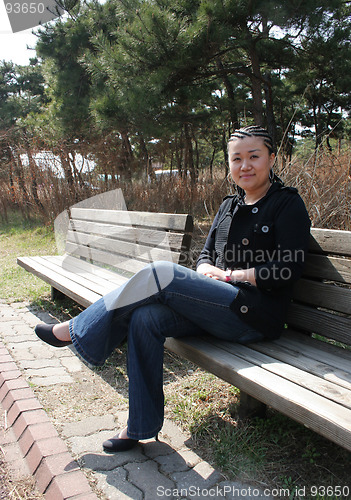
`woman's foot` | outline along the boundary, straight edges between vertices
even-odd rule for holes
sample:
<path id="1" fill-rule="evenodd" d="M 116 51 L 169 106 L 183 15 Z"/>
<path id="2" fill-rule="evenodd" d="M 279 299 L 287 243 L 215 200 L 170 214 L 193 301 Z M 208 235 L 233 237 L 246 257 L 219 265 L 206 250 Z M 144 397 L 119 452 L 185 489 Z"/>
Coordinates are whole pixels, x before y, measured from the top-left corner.
<path id="1" fill-rule="evenodd" d="M 63 347 L 68 345 L 72 343 L 70 336 L 69 329 L 69 322 L 52 325 L 53 324 L 40 324 L 35 327 L 35 332 L 38 337 L 46 343 L 55 347 Z"/>
<path id="2" fill-rule="evenodd" d="M 128 438 L 127 433 L 127 428 L 124 428 L 120 433 L 113 437 L 103 442 L 103 448 L 105 451 L 113 453 L 114 452 L 129 451 L 137 445 L 138 441 L 133 439 Z"/>

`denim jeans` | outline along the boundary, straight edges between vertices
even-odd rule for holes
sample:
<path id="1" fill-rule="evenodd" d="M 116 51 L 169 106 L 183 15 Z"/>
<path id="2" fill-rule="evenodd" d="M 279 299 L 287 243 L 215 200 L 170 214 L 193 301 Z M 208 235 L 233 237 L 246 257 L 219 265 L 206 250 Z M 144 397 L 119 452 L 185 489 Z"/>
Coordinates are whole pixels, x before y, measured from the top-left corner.
<path id="1" fill-rule="evenodd" d="M 166 337 L 178 337 L 208 333 L 218 338 L 241 343 L 263 340 L 263 335 L 242 321 L 230 307 L 239 292 L 237 286 L 209 278 L 182 266 L 162 261 L 148 265 L 135 275 L 123 286 L 103 297 L 89 307 L 78 316 L 70 321 L 70 330 L 72 341 L 79 354 L 89 363 L 97 366 L 102 365 L 115 348 L 127 337 L 128 343 L 127 361 L 129 381 L 129 406 L 128 437 L 135 439 L 144 439 L 154 436 L 162 428 L 164 412 L 163 381 L 163 348 Z"/>

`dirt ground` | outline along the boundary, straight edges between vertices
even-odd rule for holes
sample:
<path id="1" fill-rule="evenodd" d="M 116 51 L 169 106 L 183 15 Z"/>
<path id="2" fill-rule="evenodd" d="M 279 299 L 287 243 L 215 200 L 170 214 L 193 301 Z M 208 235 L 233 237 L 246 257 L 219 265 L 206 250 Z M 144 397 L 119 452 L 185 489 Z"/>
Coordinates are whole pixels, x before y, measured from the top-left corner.
<path id="1" fill-rule="evenodd" d="M 4 463 L 0 457 L 0 498 L 1 500 L 5 499 L 4 500 L 9 498 L 10 485 L 8 477 L 8 473 L 7 468 L 6 468 Z"/>
<path id="2" fill-rule="evenodd" d="M 20 477 L 16 474 L 14 472 L 6 461 L 2 447 L 0 445 L 0 500 L 43 500 L 44 497 L 36 490 L 35 480 L 32 476 Z M 4 421 L 0 411 L 0 438 L 5 433 Z"/>
<path id="3" fill-rule="evenodd" d="M 0 454 L 0 500 L 40 500 L 44 498 L 40 493 L 36 491 L 34 479 L 30 477 L 24 479 L 18 480 L 12 478 L 9 468 L 6 462 L 4 462 L 3 458 Z"/>

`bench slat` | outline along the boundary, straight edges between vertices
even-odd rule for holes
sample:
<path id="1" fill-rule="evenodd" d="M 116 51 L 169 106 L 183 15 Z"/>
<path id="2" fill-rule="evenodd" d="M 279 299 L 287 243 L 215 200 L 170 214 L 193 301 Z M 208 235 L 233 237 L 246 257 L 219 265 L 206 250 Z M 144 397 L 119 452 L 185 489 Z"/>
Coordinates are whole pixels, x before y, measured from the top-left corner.
<path id="1" fill-rule="evenodd" d="M 257 343 L 250 346 L 253 349 L 284 363 L 288 364 L 305 371 L 311 374 L 348 390 L 349 396 L 351 398 L 351 374 L 350 370 L 344 370 L 343 367 L 333 364 L 334 359 L 329 359 L 327 355 L 323 361 L 319 355 L 318 349 L 311 346 L 305 346 L 301 351 L 301 345 L 295 344 L 284 338 L 279 341 Z M 348 361 L 349 365 L 351 361 L 351 353 Z"/>
<path id="2" fill-rule="evenodd" d="M 340 405 L 267 371 L 263 367 L 256 366 L 207 342 L 199 337 L 179 339 L 170 338 L 166 340 L 166 347 L 173 352 L 186 358 L 249 394 L 256 399 L 276 409 L 280 412 L 311 428 L 322 435 L 351 451 L 351 431 L 350 410 Z"/>
<path id="3" fill-rule="evenodd" d="M 92 262 L 97 262 L 108 266 L 115 269 L 120 275 L 124 272 L 126 277 L 130 277 L 143 268 L 147 263 L 136 259 L 126 258 L 122 261 L 121 256 L 115 256 L 103 251 L 103 250 L 85 247 L 82 247 L 74 243 L 67 242 L 67 252 L 74 257 L 82 257 Z"/>
<path id="4" fill-rule="evenodd" d="M 342 283 L 351 284 L 351 259 L 336 257 L 330 257 L 314 254 L 308 254 L 303 275 L 321 280 L 325 279 Z"/>
<path id="5" fill-rule="evenodd" d="M 87 307 L 92 303 L 99 299 L 101 296 L 93 292 L 80 285 L 73 282 L 69 279 L 58 274 L 50 269 L 41 261 L 36 262 L 32 257 L 23 257 L 17 259 L 17 263 L 23 268 L 42 279 L 55 288 L 85 307 Z"/>
<path id="6" fill-rule="evenodd" d="M 166 244 L 165 248 L 180 251 L 183 245 L 183 240 L 187 236 L 181 233 L 177 233 L 147 229 L 137 228 L 130 226 L 121 226 L 98 222 L 94 222 L 79 220 L 70 220 L 69 233 L 76 231 L 80 233 L 87 233 L 91 235 L 95 235 L 112 238 L 116 245 L 121 241 L 128 241 L 137 244 L 145 244 L 149 246 L 158 246 L 162 248 L 164 244 Z M 164 238 L 166 234 L 168 238 Z"/>
<path id="7" fill-rule="evenodd" d="M 101 277 L 110 282 L 115 284 L 116 287 L 121 286 L 125 282 L 127 278 L 116 273 L 90 263 L 84 260 L 73 257 L 67 254 L 62 256 L 50 256 L 45 259 L 49 259 L 65 269 L 73 271 L 74 270 L 81 273 L 85 273 L 91 276 L 91 280 L 95 276 Z"/>
<path id="8" fill-rule="evenodd" d="M 290 328 L 291 328 L 318 334 L 345 344 L 351 344 L 351 317 L 344 317 L 300 304 L 292 303 L 289 308 L 287 322 Z"/>
<path id="9" fill-rule="evenodd" d="M 82 273 L 78 272 L 76 268 L 68 265 L 63 268 L 54 261 L 50 259 L 44 257 L 39 261 L 48 268 L 57 273 L 90 290 L 94 292 L 100 296 L 104 295 L 116 288 L 115 284 L 105 279 L 95 275 L 91 275 L 87 276 Z"/>
<path id="10" fill-rule="evenodd" d="M 313 238 L 311 238 L 310 247 L 313 252 L 323 252 L 333 254 L 337 254 L 347 256 L 351 256 L 351 231 L 339 230 L 335 230 L 316 228 L 312 228 L 311 231 Z"/>
<path id="11" fill-rule="evenodd" d="M 326 308 L 346 314 L 351 314 L 351 290 L 347 288 L 301 278 L 294 286 L 293 299 L 308 304 Z"/>
<path id="12" fill-rule="evenodd" d="M 180 253 L 170 251 L 165 241 L 163 244 L 163 248 L 153 247 L 121 241 L 117 242 L 108 238 L 91 235 L 84 233 L 70 231 L 68 234 L 67 243 L 73 243 L 77 245 L 91 249 L 103 250 L 107 252 L 112 256 L 121 256 L 120 259 L 125 261 L 125 257 L 141 260 L 145 265 L 156 260 L 171 260 L 176 263 L 179 261 Z M 69 248 L 68 244 L 65 248 Z M 165 237 L 166 240 L 166 233 L 164 233 Z"/>
<path id="13" fill-rule="evenodd" d="M 325 341 L 306 334 L 289 329 L 286 329 L 280 339 L 274 340 L 274 342 L 285 342 L 295 346 L 295 349 L 300 350 L 305 348 L 305 346 L 311 347 L 312 345 L 316 350 L 316 360 L 320 360 L 326 363 L 330 356 L 333 361 L 332 364 L 338 363 L 337 366 L 347 371 L 351 371 L 350 360 L 350 349 L 342 346 L 336 345 L 330 342 Z"/>
<path id="14" fill-rule="evenodd" d="M 72 208 L 71 211 L 71 218 L 87 220 L 98 222 L 105 222 L 129 225 L 133 225 L 136 227 L 141 227 L 158 228 L 168 230 L 187 232 L 191 232 L 193 229 L 193 221 L 192 217 L 186 214 L 173 214 L 131 211 L 115 210 Z"/>
<path id="15" fill-rule="evenodd" d="M 264 369 L 309 390 L 330 400 L 341 404 L 347 408 L 351 408 L 351 391 L 337 384 L 319 377 L 313 373 L 308 369 L 310 365 L 315 363 L 308 358 L 308 353 L 305 352 L 303 357 L 307 366 L 301 369 L 295 365 L 294 359 L 290 358 L 291 364 L 289 361 L 285 363 L 281 359 L 277 358 L 276 351 L 279 355 L 279 349 L 271 350 L 269 355 L 264 351 L 265 343 L 260 343 L 256 351 L 255 344 L 251 348 L 243 345 L 239 345 L 228 342 L 222 341 L 215 344 L 228 352 Z M 351 388 L 351 376 L 350 378 L 349 388 Z M 206 339 L 212 344 L 212 339 Z M 307 367 L 307 372 L 302 369 Z"/>

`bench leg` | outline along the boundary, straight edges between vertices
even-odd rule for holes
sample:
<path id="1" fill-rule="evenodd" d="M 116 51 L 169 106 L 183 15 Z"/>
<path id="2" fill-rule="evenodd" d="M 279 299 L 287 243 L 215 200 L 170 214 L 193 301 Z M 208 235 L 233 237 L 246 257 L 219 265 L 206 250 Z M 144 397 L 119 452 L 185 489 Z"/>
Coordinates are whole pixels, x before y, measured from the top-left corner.
<path id="1" fill-rule="evenodd" d="M 244 392 L 240 391 L 240 403 L 238 412 L 238 416 L 240 420 L 257 417 L 261 418 L 265 418 L 266 414 L 266 405 Z"/>
<path id="2" fill-rule="evenodd" d="M 62 293 L 62 292 L 58 290 L 53 287 L 51 287 L 51 300 L 53 301 L 58 300 L 62 300 L 66 298 L 66 295 Z"/>

